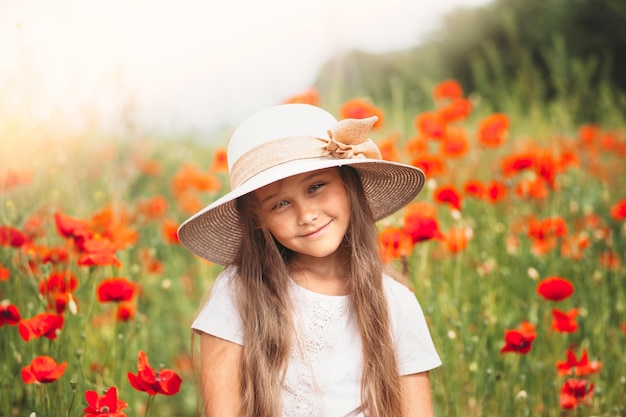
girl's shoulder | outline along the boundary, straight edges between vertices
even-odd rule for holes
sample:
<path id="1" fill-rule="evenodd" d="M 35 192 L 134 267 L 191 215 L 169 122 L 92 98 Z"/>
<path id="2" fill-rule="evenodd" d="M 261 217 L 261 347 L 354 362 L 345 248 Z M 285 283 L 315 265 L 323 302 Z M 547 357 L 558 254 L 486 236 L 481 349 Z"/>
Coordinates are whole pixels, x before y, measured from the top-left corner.
<path id="1" fill-rule="evenodd" d="M 392 296 L 395 298 L 415 297 L 413 291 L 408 287 L 404 284 L 386 274 L 383 274 L 383 287 L 388 296 Z"/>

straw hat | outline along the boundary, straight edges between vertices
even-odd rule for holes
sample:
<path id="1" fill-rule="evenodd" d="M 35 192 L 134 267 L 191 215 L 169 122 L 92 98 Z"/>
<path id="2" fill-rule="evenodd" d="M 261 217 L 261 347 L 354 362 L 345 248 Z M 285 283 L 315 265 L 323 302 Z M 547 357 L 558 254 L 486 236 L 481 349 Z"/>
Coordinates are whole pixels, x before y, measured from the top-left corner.
<path id="1" fill-rule="evenodd" d="M 218 264 L 226 265 L 232 262 L 236 256 L 242 235 L 239 217 L 234 203 L 237 198 L 276 181 L 295 175 L 325 168 L 349 165 L 356 169 L 361 179 L 367 200 L 377 221 L 395 212 L 407 204 L 419 193 L 425 182 L 425 177 L 422 171 L 412 166 L 383 160 L 377 146 L 367 136 L 377 118 L 336 120 L 332 115 L 321 108 L 305 104 L 283 104 L 263 110 L 246 119 L 234 132 L 228 146 L 228 159 L 231 191 L 185 221 L 177 230 L 181 243 L 198 256 Z"/>

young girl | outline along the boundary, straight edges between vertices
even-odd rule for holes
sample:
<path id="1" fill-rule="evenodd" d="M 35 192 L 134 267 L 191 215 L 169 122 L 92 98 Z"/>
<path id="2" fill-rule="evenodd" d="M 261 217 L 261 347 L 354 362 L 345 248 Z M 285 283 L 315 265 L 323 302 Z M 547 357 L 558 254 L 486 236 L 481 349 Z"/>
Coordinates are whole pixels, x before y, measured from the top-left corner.
<path id="1" fill-rule="evenodd" d="M 399 210 L 416 196 L 424 184 L 424 174 L 415 167 L 382 160 L 376 144 L 366 137 L 377 118 L 336 120 L 331 114 L 317 107 L 301 104 L 286 104 L 268 108 L 248 118 L 233 132 L 228 149 L 229 172 L 232 191 L 187 220 L 179 229 L 180 242 L 199 256 L 226 267 L 215 281 L 209 297 L 191 327 L 200 334 L 201 387 L 207 416 L 279 417 L 356 416 L 378 417 L 433 416 L 428 371 L 441 365 L 421 309 L 412 291 L 383 273 L 375 222 Z"/>

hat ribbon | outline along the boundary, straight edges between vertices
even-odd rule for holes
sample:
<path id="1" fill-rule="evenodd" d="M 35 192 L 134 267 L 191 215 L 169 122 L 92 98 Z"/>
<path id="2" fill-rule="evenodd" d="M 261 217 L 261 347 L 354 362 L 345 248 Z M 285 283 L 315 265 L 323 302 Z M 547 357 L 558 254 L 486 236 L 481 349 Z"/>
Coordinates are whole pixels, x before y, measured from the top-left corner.
<path id="1" fill-rule="evenodd" d="M 329 138 L 322 138 L 311 136 L 287 137 L 268 142 L 251 149 L 236 160 L 231 169 L 230 176 L 231 189 L 235 189 L 257 174 L 278 165 L 298 160 L 318 158 L 351 159 L 382 159 L 381 152 L 377 146 L 367 135 L 378 118 L 373 116 L 362 119 L 343 119 L 327 131 Z"/>

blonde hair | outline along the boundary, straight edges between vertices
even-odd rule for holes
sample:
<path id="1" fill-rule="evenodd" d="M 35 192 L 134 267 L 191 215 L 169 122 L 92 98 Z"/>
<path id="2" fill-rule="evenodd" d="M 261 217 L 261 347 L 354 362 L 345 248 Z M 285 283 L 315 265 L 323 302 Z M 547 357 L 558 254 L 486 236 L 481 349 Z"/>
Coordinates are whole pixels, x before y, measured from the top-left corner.
<path id="1" fill-rule="evenodd" d="M 276 417 L 281 415 L 281 393 L 283 378 L 289 358 L 292 334 L 292 306 L 290 302 L 288 266 L 292 253 L 277 242 L 261 224 L 254 196 L 250 194 L 237 199 L 237 206 L 244 236 L 234 263 L 237 268 L 236 291 L 237 303 L 244 326 L 244 342 L 240 373 L 242 404 L 241 417 Z M 351 303 L 362 342 L 363 366 L 361 393 L 364 414 L 368 417 L 401 417 L 401 386 L 392 338 L 388 308 L 382 284 L 383 268 L 378 249 L 377 229 L 357 172 L 353 167 L 339 167 L 350 204 L 351 220 L 342 247 L 347 251 L 346 274 L 351 293 Z"/>

